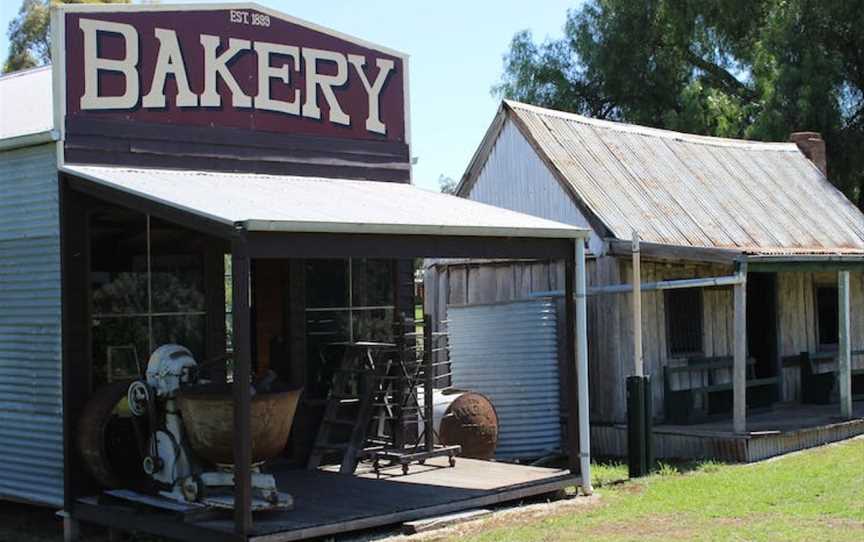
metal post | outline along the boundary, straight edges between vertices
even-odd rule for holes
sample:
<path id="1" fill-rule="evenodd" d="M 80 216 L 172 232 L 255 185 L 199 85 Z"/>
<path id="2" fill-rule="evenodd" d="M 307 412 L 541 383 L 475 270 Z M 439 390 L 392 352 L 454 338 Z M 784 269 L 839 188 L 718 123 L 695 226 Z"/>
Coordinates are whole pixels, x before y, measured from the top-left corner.
<path id="1" fill-rule="evenodd" d="M 235 532 L 244 536 L 250 533 L 252 528 L 251 497 L 251 396 L 250 392 L 251 382 L 250 277 L 250 263 L 245 242 L 237 239 L 232 244 L 233 306 L 233 328 L 234 364 L 233 369 L 234 433 L 236 437 L 234 441 L 234 510 Z"/>
<path id="2" fill-rule="evenodd" d="M 642 337 L 642 323 L 641 274 L 640 241 L 639 234 L 634 230 L 632 234 L 632 270 L 633 274 L 632 281 L 632 301 L 633 323 L 634 345 L 634 375 L 640 377 L 644 375 L 644 363 Z"/>
<path id="3" fill-rule="evenodd" d="M 746 329 L 746 284 L 747 264 L 745 260 L 738 263 L 738 273 L 741 278 L 740 282 L 734 285 L 734 350 L 733 373 L 733 429 L 735 433 L 746 433 L 746 358 L 747 352 Z"/>
<path id="4" fill-rule="evenodd" d="M 593 487 L 591 481 L 589 404 L 587 326 L 587 289 L 585 247 L 584 240 L 576 239 L 576 269 L 575 284 L 576 306 L 576 368 L 577 376 L 579 409 L 578 407 L 580 443 L 580 471 L 582 482 L 582 490 L 585 495 L 593 494 Z"/>
<path id="5" fill-rule="evenodd" d="M 852 401 L 851 372 L 851 347 L 850 324 L 850 271 L 838 271 L 838 324 L 839 330 L 838 337 L 839 341 L 838 364 L 838 378 L 841 413 L 843 418 L 851 419 L 853 414 Z"/>
<path id="6" fill-rule="evenodd" d="M 423 319 L 423 353 L 424 375 L 424 426 L 425 446 L 427 451 L 432 452 L 434 449 L 434 424 L 433 391 L 434 369 L 432 361 L 432 352 L 433 346 L 432 339 L 431 314 L 424 314 Z"/>
<path id="7" fill-rule="evenodd" d="M 399 314 L 397 318 L 399 322 L 398 329 L 395 340 L 398 359 L 394 363 L 390 370 L 389 376 L 398 377 L 393 380 L 393 418 L 391 424 L 394 447 L 400 450 L 404 449 L 406 442 L 405 419 L 403 405 L 408 392 L 406 385 L 406 380 L 403 367 L 406 367 L 409 356 L 405 334 L 405 318 Z"/>
<path id="8" fill-rule="evenodd" d="M 628 467 L 629 478 L 636 478 L 648 474 L 646 451 L 646 429 L 645 424 L 646 416 L 644 410 L 645 402 L 645 383 L 642 376 L 631 376 L 626 379 L 627 421 Z"/>

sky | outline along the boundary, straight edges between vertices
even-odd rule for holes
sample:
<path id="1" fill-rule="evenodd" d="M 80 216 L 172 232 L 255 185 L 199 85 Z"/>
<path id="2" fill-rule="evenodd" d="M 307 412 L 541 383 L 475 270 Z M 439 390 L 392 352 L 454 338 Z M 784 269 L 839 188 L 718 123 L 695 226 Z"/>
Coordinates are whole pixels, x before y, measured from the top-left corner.
<path id="1" fill-rule="evenodd" d="M 544 0 L 529 2 L 514 0 L 441 0 L 420 2 L 409 0 L 259 0 L 258 3 L 294 16 L 410 54 L 410 99 L 412 155 L 418 159 L 413 171 L 414 183 L 425 188 L 437 189 L 440 174 L 459 180 L 492 120 L 500 101 L 490 94 L 491 87 L 499 81 L 503 68 L 502 59 L 514 34 L 523 29 L 531 30 L 536 39 L 557 38 L 562 35 L 567 9 L 577 4 L 577 0 Z M 6 59 L 8 47 L 6 30 L 20 7 L 20 0 L 0 0 L 0 58 Z M 163 0 L 163 4 L 180 3 Z"/>

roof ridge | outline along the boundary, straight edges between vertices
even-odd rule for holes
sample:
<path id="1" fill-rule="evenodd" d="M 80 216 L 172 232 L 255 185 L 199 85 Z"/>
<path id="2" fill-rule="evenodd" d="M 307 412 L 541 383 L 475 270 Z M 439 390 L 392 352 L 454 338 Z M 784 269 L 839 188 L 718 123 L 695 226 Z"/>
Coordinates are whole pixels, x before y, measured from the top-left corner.
<path id="1" fill-rule="evenodd" d="M 592 118 L 574 113 L 547 108 L 512 100 L 504 100 L 505 104 L 513 111 L 517 113 L 521 110 L 534 114 L 555 117 L 596 127 L 623 132 L 634 133 L 647 136 L 678 140 L 692 143 L 719 146 L 730 146 L 754 150 L 764 150 L 800 152 L 795 144 L 791 142 L 769 142 L 701 135 L 664 129 L 629 123 Z"/>

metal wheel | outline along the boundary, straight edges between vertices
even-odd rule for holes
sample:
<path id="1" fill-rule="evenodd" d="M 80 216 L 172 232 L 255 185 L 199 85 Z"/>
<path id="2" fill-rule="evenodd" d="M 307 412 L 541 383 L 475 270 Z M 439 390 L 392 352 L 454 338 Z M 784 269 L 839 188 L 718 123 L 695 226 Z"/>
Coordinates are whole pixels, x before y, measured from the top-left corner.
<path id="1" fill-rule="evenodd" d="M 141 467 L 142 459 L 136 436 L 135 423 L 140 423 L 147 418 L 135 418 L 125 413 L 123 403 L 127 403 L 128 392 L 130 381 L 122 381 L 109 384 L 95 391 L 86 404 L 79 418 L 76 431 L 77 448 L 85 468 L 101 486 L 109 488 L 133 487 L 141 484 L 146 478 Z"/>
<path id="2" fill-rule="evenodd" d="M 148 404 L 152 399 L 150 389 L 144 381 L 137 380 L 131 383 L 128 388 L 127 399 L 130 411 L 135 416 L 144 416 L 148 414 Z"/>

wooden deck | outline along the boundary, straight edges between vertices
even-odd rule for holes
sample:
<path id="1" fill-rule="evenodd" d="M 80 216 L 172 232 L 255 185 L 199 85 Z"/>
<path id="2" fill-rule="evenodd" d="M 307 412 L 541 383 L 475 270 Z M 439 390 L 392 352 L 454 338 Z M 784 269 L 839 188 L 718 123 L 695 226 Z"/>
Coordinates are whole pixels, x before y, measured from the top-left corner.
<path id="1" fill-rule="evenodd" d="M 249 539 L 258 542 L 284 542 L 333 535 L 502 503 L 550 493 L 579 483 L 579 478 L 563 470 L 532 467 L 459 458 L 453 468 L 447 467 L 446 457 L 429 461 L 426 466 L 412 466 L 408 475 L 402 475 L 400 468 L 383 471 L 380 480 L 371 472 L 347 475 L 326 471 L 284 470 L 277 473 L 279 489 L 294 496 L 295 508 L 289 512 L 255 514 L 255 534 Z M 230 517 L 191 522 L 164 513 L 96 503 L 90 499 L 76 507 L 75 515 L 84 521 L 166 535 L 186 540 L 206 539 L 210 542 L 237 539 L 232 537 L 233 524 Z"/>
<path id="2" fill-rule="evenodd" d="M 713 459 L 732 462 L 751 462 L 864 434 L 864 401 L 854 402 L 854 417 L 850 421 L 839 418 L 839 405 L 818 405 L 778 404 L 768 411 L 747 413 L 747 434 L 736 434 L 733 430 L 731 416 L 691 425 L 671 425 L 663 424 L 654 426 L 655 454 L 658 459 Z M 592 456 L 626 456 L 626 442 L 626 427 L 622 425 L 603 426 L 593 425 L 592 430 Z"/>

